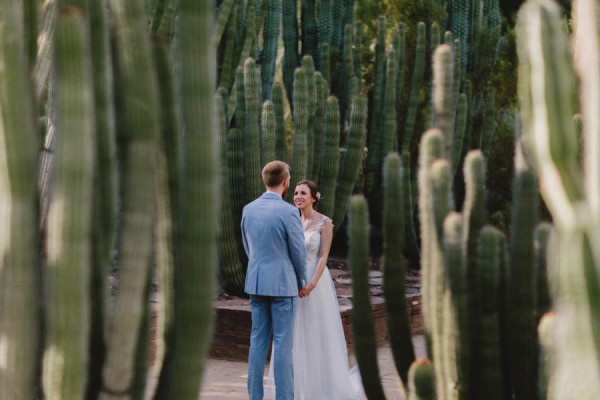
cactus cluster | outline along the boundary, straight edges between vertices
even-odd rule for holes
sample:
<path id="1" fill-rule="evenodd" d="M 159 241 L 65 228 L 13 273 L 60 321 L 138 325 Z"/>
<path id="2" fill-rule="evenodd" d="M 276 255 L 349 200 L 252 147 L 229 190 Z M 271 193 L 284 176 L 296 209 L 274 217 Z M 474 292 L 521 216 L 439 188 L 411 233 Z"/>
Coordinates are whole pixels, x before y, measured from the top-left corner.
<path id="1" fill-rule="evenodd" d="M 36 2 L 18 0 L 0 2 L 1 115 L 0 130 L 2 173 L 2 259 L 0 329 L 4 357 L 11 367 L 0 370 L 0 398 L 20 399 L 45 398 L 197 398 L 210 337 L 217 251 L 216 238 L 219 154 L 217 150 L 214 90 L 216 69 L 211 60 L 212 8 L 207 2 L 179 1 L 175 23 L 173 1 L 154 1 L 149 15 L 143 0 L 75 1 L 46 2 L 43 9 L 35 7 Z M 149 369 L 151 290 L 157 281 L 160 303 L 153 368 Z M 145 394 L 149 374 L 156 376 L 157 388 Z M 153 43 L 150 32 L 163 33 Z M 39 130 L 44 131 L 43 146 L 37 138 Z M 35 71 L 36 82 L 29 82 L 30 71 Z"/>
<path id="2" fill-rule="evenodd" d="M 220 137 L 225 141 L 223 164 L 223 185 L 228 187 L 222 191 L 222 214 L 220 276 L 222 287 L 229 293 L 243 295 L 243 279 L 246 261 L 238 231 L 228 228 L 239 223 L 243 206 L 260 195 L 264 188 L 259 175 L 263 164 L 274 159 L 282 159 L 290 164 L 294 181 L 307 178 L 318 182 L 321 188 L 320 211 L 332 217 L 336 232 L 342 227 L 349 199 L 358 182 L 364 155 L 367 118 L 367 97 L 360 92 L 360 66 L 355 59 L 355 40 L 360 40 L 360 24 L 353 24 L 353 2 L 322 2 L 316 10 L 310 3 L 303 3 L 298 18 L 295 0 L 272 0 L 264 2 L 266 9 L 257 10 L 253 0 L 223 0 L 215 13 L 216 28 L 212 44 L 217 50 L 220 95 L 223 106 Z M 282 83 L 276 80 L 277 72 L 274 67 L 278 56 L 275 46 L 279 37 L 279 17 L 282 21 L 283 53 L 281 68 Z M 249 35 L 253 37 L 250 52 L 244 51 Z M 293 190 L 289 191 L 287 200 L 292 202 Z M 333 74 L 340 67 L 343 74 Z M 230 203 L 233 210 L 224 209 Z M 235 79 L 230 78 L 235 69 Z"/>
<path id="3" fill-rule="evenodd" d="M 515 175 L 513 190 L 511 231 L 509 237 L 488 222 L 485 200 L 486 160 L 481 150 L 472 150 L 466 155 L 462 172 L 465 188 L 464 204 L 456 204 L 453 189 L 456 168 L 454 154 L 464 146 L 457 136 L 447 109 L 456 110 L 456 88 L 452 82 L 453 52 L 447 44 L 439 44 L 434 53 L 433 126 L 421 138 L 418 175 L 422 292 L 424 326 L 428 355 L 432 364 L 414 359 L 414 352 L 400 352 L 399 348 L 410 349 L 410 333 L 400 327 L 406 320 L 392 295 L 403 292 L 403 281 L 396 276 L 404 271 L 397 261 L 398 233 L 405 233 L 404 222 L 396 216 L 403 208 L 403 189 L 394 187 L 405 181 L 399 173 L 399 154 L 391 153 L 386 157 L 384 210 L 386 227 L 383 261 L 388 319 L 390 338 L 399 375 L 408 398 L 467 399 L 541 399 L 538 376 L 548 376 L 549 360 L 540 366 L 539 342 L 536 328 L 541 316 L 549 307 L 547 298 L 538 294 L 548 292 L 548 283 L 537 275 L 545 276 L 547 258 L 544 254 L 552 227 L 547 223 L 539 224 L 537 176 L 522 156 L 520 140 L 516 142 Z M 364 289 L 361 282 L 367 278 L 357 270 L 353 276 L 355 297 Z M 376 366 L 365 359 L 360 367 L 371 371 Z M 354 320 L 364 321 L 366 311 L 361 308 L 353 311 L 362 314 Z M 357 346 L 369 349 L 366 344 L 356 342 Z M 351 266 L 361 261 L 350 259 Z"/>

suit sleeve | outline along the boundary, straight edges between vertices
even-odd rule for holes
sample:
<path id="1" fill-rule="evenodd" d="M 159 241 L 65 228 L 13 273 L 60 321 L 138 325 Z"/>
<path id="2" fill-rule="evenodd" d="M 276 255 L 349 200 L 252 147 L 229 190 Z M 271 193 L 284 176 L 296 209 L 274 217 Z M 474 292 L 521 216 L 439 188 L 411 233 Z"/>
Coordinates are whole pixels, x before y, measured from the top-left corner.
<path id="1" fill-rule="evenodd" d="M 245 208 L 244 208 L 240 225 L 241 233 L 243 244 L 246 253 L 249 257 L 249 247 L 247 241 L 245 227 L 245 215 L 244 215 L 246 211 Z"/>
<path id="2" fill-rule="evenodd" d="M 297 277 L 299 289 L 305 286 L 306 282 L 306 250 L 304 240 L 304 233 L 301 220 L 297 212 L 293 212 L 290 216 L 286 225 L 288 233 L 288 246 L 291 260 Z"/>

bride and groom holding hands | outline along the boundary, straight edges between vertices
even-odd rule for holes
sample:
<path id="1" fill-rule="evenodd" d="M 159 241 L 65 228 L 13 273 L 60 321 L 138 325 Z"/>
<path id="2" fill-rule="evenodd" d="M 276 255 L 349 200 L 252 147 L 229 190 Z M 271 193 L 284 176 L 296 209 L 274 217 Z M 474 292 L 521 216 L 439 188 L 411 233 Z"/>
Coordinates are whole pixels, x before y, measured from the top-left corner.
<path id="1" fill-rule="evenodd" d="M 244 207 L 241 225 L 244 247 L 249 259 L 244 291 L 250 296 L 252 326 L 248 364 L 248 391 L 250 400 L 262 400 L 264 396 L 264 376 L 267 352 L 272 335 L 273 344 L 266 392 L 277 400 L 349 400 L 362 399 L 363 393 L 358 368 L 348 369 L 347 350 L 334 285 L 326 265 L 333 235 L 332 220 L 315 210 L 321 194 L 314 182 L 303 180 L 296 185 L 294 191 L 294 207 L 284 200 L 290 186 L 290 167 L 282 161 L 273 161 L 266 164 L 262 171 L 262 179 L 267 192 Z"/>

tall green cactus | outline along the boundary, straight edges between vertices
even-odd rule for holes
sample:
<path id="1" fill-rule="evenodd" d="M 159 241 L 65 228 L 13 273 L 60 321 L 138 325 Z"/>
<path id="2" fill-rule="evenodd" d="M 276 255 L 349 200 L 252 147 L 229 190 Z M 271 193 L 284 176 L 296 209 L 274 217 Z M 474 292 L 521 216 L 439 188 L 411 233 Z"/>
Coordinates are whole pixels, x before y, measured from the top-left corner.
<path id="1" fill-rule="evenodd" d="M 383 286 L 389 336 L 395 365 L 403 384 L 406 389 L 409 384 L 408 373 L 410 366 L 415 359 L 415 353 L 411 338 L 410 326 L 407 313 L 405 297 L 401 295 L 406 292 L 404 282 L 406 274 L 402 252 L 404 247 L 404 221 L 402 199 L 402 166 L 400 156 L 396 153 L 390 153 L 386 158 L 384 166 L 384 192 L 385 196 L 383 216 L 384 226 L 384 282 Z"/>
<path id="2" fill-rule="evenodd" d="M 373 325 L 368 278 L 369 266 L 368 214 L 366 200 L 362 195 L 354 195 L 350 201 L 349 224 L 349 263 L 353 278 L 352 282 L 354 297 L 353 303 L 352 324 L 357 361 L 360 366 L 360 372 L 365 393 L 370 398 L 385 399 L 383 388 L 380 380 L 374 329 Z"/>
<path id="3" fill-rule="evenodd" d="M 423 359 L 418 359 L 410 366 L 409 375 L 410 383 L 408 400 L 435 400 L 434 377 L 434 371 L 433 366 L 429 360 Z"/>
<path id="4" fill-rule="evenodd" d="M 57 128 L 61 133 L 57 146 L 57 150 L 54 183 L 48 218 L 48 297 L 47 342 L 50 350 L 45 353 L 45 371 L 44 388 L 49 398 L 83 397 L 86 387 L 86 366 L 88 362 L 88 332 L 90 321 L 90 299 L 87 294 L 90 282 L 91 269 L 87 261 L 91 258 L 92 185 L 95 165 L 94 152 L 95 141 L 93 85 L 91 74 L 91 55 L 90 44 L 84 16 L 78 9 L 68 7 L 58 19 L 55 34 L 56 84 L 66 89 L 56 95 Z M 67 315 L 77 315 L 79 318 L 68 318 Z M 64 209 L 71 211 L 64 217 Z"/>
<path id="5" fill-rule="evenodd" d="M 24 30 L 23 3 L 15 1 L 1 1 L 0 21 L 0 111 L 3 116 L 0 122 L 0 158 L 4 166 L 0 175 L 0 203 L 3 216 L 0 220 L 2 225 L 0 240 L 2 277 L 0 281 L 0 334 L 3 338 L 4 358 L 11 368 L 0 368 L 0 397 L 23 400 L 35 398 L 39 372 L 37 363 L 42 335 L 40 302 L 41 294 L 38 290 L 40 284 L 39 231 L 39 215 L 36 184 L 37 180 L 36 152 L 39 148 L 37 130 L 34 125 L 35 113 L 28 78 L 28 68 Z"/>
<path id="6" fill-rule="evenodd" d="M 430 169 L 434 161 L 443 155 L 443 137 L 441 132 L 435 128 L 426 132 L 421 140 L 418 177 L 419 183 L 419 215 L 421 230 L 421 275 L 423 280 L 422 287 L 424 314 L 423 312 L 425 335 L 431 341 L 435 317 L 435 305 L 439 302 L 434 288 L 435 282 L 434 278 L 435 266 L 440 266 L 441 260 L 439 237 L 433 216 L 433 207 L 432 192 L 429 179 Z"/>
<path id="7" fill-rule="evenodd" d="M 262 191 L 263 185 L 260 176 L 260 172 L 262 168 L 261 163 L 260 145 L 261 137 L 261 125 L 260 121 L 262 100 L 260 88 L 260 74 L 253 58 L 248 58 L 244 64 L 244 101 L 245 107 L 244 114 L 245 118 L 244 125 L 244 147 L 255 150 L 245 155 L 246 187 L 247 202 L 257 198 Z"/>
<path id="8" fill-rule="evenodd" d="M 347 207 L 347 204 L 350 197 L 359 173 L 360 167 L 363 157 L 365 141 L 365 135 L 367 116 L 367 100 L 365 96 L 361 94 L 354 94 L 352 102 L 352 106 L 350 112 L 350 119 L 347 149 L 340 162 L 339 172 L 337 180 L 335 195 L 335 204 L 333 212 L 333 223 L 336 230 L 341 227 Z"/>
<path id="9" fill-rule="evenodd" d="M 210 341 L 212 325 L 212 302 L 215 284 L 215 275 L 217 260 L 216 226 L 218 211 L 218 174 L 220 162 L 216 136 L 217 129 L 214 99 L 215 67 L 209 42 L 196 39 L 211 36 L 211 7 L 207 3 L 183 0 L 179 2 L 178 32 L 179 62 L 181 69 L 181 93 L 182 117 L 186 128 L 185 145 L 186 152 L 185 186 L 182 190 L 182 219 L 180 253 L 180 263 L 175 270 L 174 283 L 173 325 L 166 356 L 157 391 L 156 398 L 176 398 L 185 399 L 197 397 Z M 198 268 L 197 260 L 204 260 L 203 265 Z"/>
<path id="10" fill-rule="evenodd" d="M 553 301 L 557 310 L 552 348 L 556 348 L 556 362 L 547 399 L 596 398 L 600 393 L 598 378 L 598 345 L 600 341 L 598 302 L 600 292 L 597 282 L 598 259 L 592 250 L 593 237 L 598 225 L 597 200 L 597 178 L 599 171 L 597 164 L 590 160 L 583 172 L 578 163 L 579 147 L 580 143 L 572 119 L 575 109 L 576 83 L 570 58 L 569 40 L 563 28 L 560 9 L 553 1 L 527 1 L 520 11 L 517 26 L 517 47 L 519 58 L 519 89 L 525 152 L 534 163 L 540 177 L 541 192 L 556 224 L 556 239 L 549 254 Z M 575 41 L 576 50 L 582 57 L 578 59 L 581 85 L 580 100 L 584 123 L 583 127 L 584 159 L 597 156 L 597 104 L 590 95 L 596 92 L 598 80 L 590 60 L 598 57 L 598 39 L 597 4 L 591 2 L 574 4 L 573 12 L 577 17 L 573 26 L 576 37 L 588 39 Z M 571 343 L 568 350 L 563 343 Z M 553 43 L 551 51 L 547 43 Z"/>
<path id="11" fill-rule="evenodd" d="M 538 322 L 536 317 L 537 295 L 537 281 L 535 265 L 534 240 L 535 236 L 535 229 L 538 222 L 538 196 L 537 177 L 530 168 L 526 166 L 517 153 L 517 158 L 513 188 L 513 205 L 510 242 L 510 267 L 509 274 L 510 278 L 508 286 L 509 317 L 513 326 L 512 334 L 509 338 L 512 380 L 514 386 L 513 390 L 517 398 L 537 399 L 537 388 L 536 381 L 538 374 L 538 361 L 537 350 L 538 344 L 536 327 Z"/>
<path id="12" fill-rule="evenodd" d="M 276 159 L 287 162 L 288 158 L 288 150 L 286 133 L 284 111 L 284 96 L 282 84 L 276 81 L 272 89 L 273 97 L 273 101 L 275 116 L 276 142 Z"/>
<path id="13" fill-rule="evenodd" d="M 426 28 L 424 23 L 420 22 L 417 26 L 417 42 L 415 50 L 415 55 L 412 73 L 411 84 L 408 102 L 408 106 L 405 117 L 401 140 L 402 146 L 402 150 L 410 150 L 410 148 L 413 137 L 419 104 L 420 92 L 422 88 L 424 77 L 424 72 L 426 37 Z"/>
<path id="14" fill-rule="evenodd" d="M 335 182 L 338 175 L 340 155 L 339 147 L 340 125 L 339 106 L 337 98 L 330 95 L 326 102 L 323 153 L 323 162 L 320 170 L 319 179 L 320 187 L 321 191 L 320 210 L 324 215 L 333 215 L 335 203 Z"/>
<path id="15" fill-rule="evenodd" d="M 293 136 L 291 163 L 291 169 L 295 177 L 302 179 L 307 176 L 308 167 L 307 164 L 308 140 L 309 131 L 310 105 L 308 79 L 307 71 L 302 66 L 296 69 L 294 76 L 294 120 L 295 128 Z M 291 190 L 287 195 L 290 202 L 293 198 L 293 194 Z"/>
<path id="16" fill-rule="evenodd" d="M 281 0 L 268 0 L 267 10 L 264 21 L 263 38 L 263 45 L 262 56 L 263 62 L 261 71 L 262 87 L 262 92 L 263 100 L 272 100 L 272 88 L 275 75 L 275 67 L 277 56 L 279 34 L 281 19 Z"/>
<path id="17" fill-rule="evenodd" d="M 508 371 L 503 368 L 502 357 L 502 339 L 503 332 L 500 325 L 504 299 L 502 289 L 503 281 L 502 277 L 507 267 L 506 262 L 506 248 L 504 234 L 492 226 L 484 226 L 480 231 L 479 235 L 477 264 L 480 286 L 478 293 L 478 298 L 481 303 L 481 317 L 478 334 L 480 338 L 479 361 L 480 368 L 477 373 L 478 380 L 472 380 L 476 385 L 473 389 L 475 395 L 481 398 L 502 400 L 506 398 L 505 375 Z"/>
<path id="18" fill-rule="evenodd" d="M 120 249 L 119 289 L 115 301 L 114 312 L 109 322 L 110 335 L 108 340 L 107 357 L 103 372 L 104 380 L 103 390 L 105 395 L 112 392 L 119 392 L 129 388 L 133 380 L 137 338 L 140 332 L 146 301 L 145 296 L 150 264 L 154 211 L 152 192 L 154 188 L 155 160 L 146 154 L 155 154 L 159 128 L 156 111 L 152 111 L 152 116 L 147 115 L 148 110 L 156 110 L 158 106 L 157 79 L 151 54 L 150 45 L 146 32 L 147 27 L 141 1 L 126 2 L 110 1 L 115 18 L 117 42 L 121 48 L 135 49 L 130 58 L 120 51 L 118 59 L 120 85 L 128 96 L 123 96 L 123 118 L 119 129 L 125 129 L 118 134 L 126 135 L 128 146 L 123 156 L 131 167 L 124 176 L 121 237 L 123 245 Z"/>

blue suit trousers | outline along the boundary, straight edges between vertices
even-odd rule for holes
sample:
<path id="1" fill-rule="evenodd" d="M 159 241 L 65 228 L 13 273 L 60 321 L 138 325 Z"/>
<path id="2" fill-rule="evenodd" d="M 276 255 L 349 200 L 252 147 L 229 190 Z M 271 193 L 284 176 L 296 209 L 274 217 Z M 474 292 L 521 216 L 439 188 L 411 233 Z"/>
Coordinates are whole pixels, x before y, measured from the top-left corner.
<path id="1" fill-rule="evenodd" d="M 267 355 L 271 334 L 273 334 L 274 350 L 274 376 L 276 391 L 276 400 L 294 400 L 294 378 L 292 354 L 294 323 L 297 297 L 277 297 L 254 295 L 250 295 L 250 304 L 252 320 L 252 325 L 248 365 L 248 391 L 250 400 L 262 400 L 264 396 L 264 387 L 263 383 Z"/>

